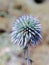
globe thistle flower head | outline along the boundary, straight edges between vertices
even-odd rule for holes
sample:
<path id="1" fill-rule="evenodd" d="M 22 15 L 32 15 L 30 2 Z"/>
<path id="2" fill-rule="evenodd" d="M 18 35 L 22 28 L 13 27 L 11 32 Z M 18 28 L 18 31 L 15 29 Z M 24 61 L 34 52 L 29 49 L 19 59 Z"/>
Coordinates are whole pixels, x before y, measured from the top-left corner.
<path id="1" fill-rule="evenodd" d="M 38 19 L 32 16 L 24 15 L 25 16 L 21 16 L 17 19 L 15 21 L 12 28 L 12 33 L 10 34 L 11 38 L 11 41 L 15 44 L 17 44 L 24 47 L 28 44 L 30 44 L 34 45 L 39 44 L 37 42 L 41 41 L 42 38 L 41 33 L 41 24 L 40 24 Z"/>

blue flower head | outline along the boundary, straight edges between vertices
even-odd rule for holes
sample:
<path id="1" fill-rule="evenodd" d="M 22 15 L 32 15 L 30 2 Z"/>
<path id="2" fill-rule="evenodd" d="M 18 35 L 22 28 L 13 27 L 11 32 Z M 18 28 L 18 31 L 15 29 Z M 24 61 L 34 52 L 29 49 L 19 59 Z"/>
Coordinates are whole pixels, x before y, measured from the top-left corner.
<path id="1" fill-rule="evenodd" d="M 15 44 L 19 44 L 20 46 L 24 46 L 24 47 L 28 44 L 29 44 L 30 41 L 30 44 L 36 45 L 37 43 L 37 42 L 41 41 L 42 38 L 41 33 L 41 24 L 40 24 L 38 19 L 32 16 L 29 16 L 25 15 L 23 16 L 22 16 L 15 20 L 15 21 L 12 28 L 12 33 L 10 34 L 11 38 L 11 41 Z"/>

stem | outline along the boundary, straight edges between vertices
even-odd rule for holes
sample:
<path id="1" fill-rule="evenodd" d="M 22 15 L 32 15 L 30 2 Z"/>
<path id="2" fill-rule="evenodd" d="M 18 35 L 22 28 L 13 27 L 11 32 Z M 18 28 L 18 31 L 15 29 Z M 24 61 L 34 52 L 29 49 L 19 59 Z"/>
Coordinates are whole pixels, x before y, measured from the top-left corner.
<path id="1" fill-rule="evenodd" d="M 29 49 L 27 45 L 27 48 L 25 50 L 25 55 L 26 61 L 26 65 L 31 65 L 29 55 Z"/>
<path id="2" fill-rule="evenodd" d="M 29 51 L 28 47 L 26 51 L 27 61 L 27 65 L 30 65 L 30 61 L 29 58 L 30 60 L 29 55 Z"/>

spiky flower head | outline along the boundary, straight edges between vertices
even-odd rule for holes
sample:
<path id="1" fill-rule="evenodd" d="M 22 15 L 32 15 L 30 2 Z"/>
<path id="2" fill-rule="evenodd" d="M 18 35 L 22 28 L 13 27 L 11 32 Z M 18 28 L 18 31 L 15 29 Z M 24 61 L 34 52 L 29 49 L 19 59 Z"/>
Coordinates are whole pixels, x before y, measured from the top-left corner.
<path id="1" fill-rule="evenodd" d="M 32 16 L 24 15 L 25 16 L 21 16 L 17 19 L 15 21 L 12 28 L 12 32 L 10 36 L 11 36 L 11 41 L 15 44 L 19 44 L 17 45 L 24 46 L 24 48 L 27 44 L 31 44 L 34 45 L 39 44 L 37 42 L 41 41 L 42 38 L 41 33 L 41 24 L 40 24 L 38 19 Z"/>

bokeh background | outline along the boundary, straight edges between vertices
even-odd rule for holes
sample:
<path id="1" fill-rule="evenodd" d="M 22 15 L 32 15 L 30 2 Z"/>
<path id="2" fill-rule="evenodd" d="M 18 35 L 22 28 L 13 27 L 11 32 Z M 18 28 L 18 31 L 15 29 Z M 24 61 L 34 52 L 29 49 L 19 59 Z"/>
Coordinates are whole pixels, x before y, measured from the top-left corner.
<path id="1" fill-rule="evenodd" d="M 43 36 L 41 44 L 36 46 L 37 47 L 30 47 L 30 57 L 33 61 L 32 65 L 49 65 L 49 0 L 0 0 L 0 65 L 25 65 L 25 61 L 26 62 L 23 58 L 24 58 L 23 49 L 16 45 L 13 45 L 10 40 L 10 39 L 9 35 L 10 37 L 11 28 L 13 24 L 13 23 L 17 17 L 18 18 L 20 16 L 25 14 L 30 15 L 37 17 L 40 21 L 42 28 L 42 36 Z"/>

